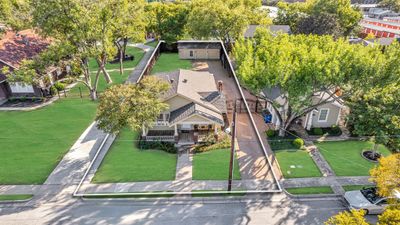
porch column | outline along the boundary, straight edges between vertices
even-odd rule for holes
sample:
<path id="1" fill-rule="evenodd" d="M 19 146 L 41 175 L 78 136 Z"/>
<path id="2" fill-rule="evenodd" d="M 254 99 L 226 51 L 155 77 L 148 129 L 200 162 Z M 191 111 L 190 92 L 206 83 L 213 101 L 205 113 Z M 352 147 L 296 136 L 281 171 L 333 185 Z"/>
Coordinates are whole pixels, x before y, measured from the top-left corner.
<path id="1" fill-rule="evenodd" d="M 178 136 L 178 132 L 177 125 L 176 123 L 174 126 L 174 136 Z"/>
<path id="2" fill-rule="evenodd" d="M 214 134 L 217 135 L 218 134 L 218 130 L 217 125 L 214 125 Z"/>
<path id="3" fill-rule="evenodd" d="M 146 136 L 146 129 L 144 125 L 142 127 L 142 136 Z"/>

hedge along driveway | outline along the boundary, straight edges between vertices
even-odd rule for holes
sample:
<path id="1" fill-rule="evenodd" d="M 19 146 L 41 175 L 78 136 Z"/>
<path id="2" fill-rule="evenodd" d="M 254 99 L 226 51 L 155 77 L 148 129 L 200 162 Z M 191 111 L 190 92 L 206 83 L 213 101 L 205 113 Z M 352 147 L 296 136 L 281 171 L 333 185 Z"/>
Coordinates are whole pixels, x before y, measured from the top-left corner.
<path id="1" fill-rule="evenodd" d="M 75 95 L 70 96 L 67 92 L 67 98 L 63 98 L 50 105 L 40 109 L 28 112 L 16 111 L 10 112 L 0 111 L 0 184 L 42 184 L 80 135 L 94 120 L 97 104 L 91 101 L 87 98 L 81 99 Z M 129 73 L 129 70 L 122 76 L 117 72 L 110 73 L 115 83 L 120 83 L 125 80 Z M 108 86 L 102 77 L 99 82 L 99 91 L 103 90 Z M 78 85 L 70 92 L 75 94 L 79 92 L 78 87 L 81 87 L 84 92 L 87 90 L 83 85 Z"/>
<path id="2" fill-rule="evenodd" d="M 319 150 L 322 154 L 325 159 L 326 159 L 337 176 L 369 176 L 369 170 L 373 168 L 373 167 L 378 164 L 368 161 L 361 156 L 362 151 L 365 149 L 373 149 L 373 143 L 364 141 L 331 141 L 329 142 L 316 143 Z M 390 151 L 385 147 L 381 145 L 378 151 L 382 153 L 385 156 L 390 155 Z"/>

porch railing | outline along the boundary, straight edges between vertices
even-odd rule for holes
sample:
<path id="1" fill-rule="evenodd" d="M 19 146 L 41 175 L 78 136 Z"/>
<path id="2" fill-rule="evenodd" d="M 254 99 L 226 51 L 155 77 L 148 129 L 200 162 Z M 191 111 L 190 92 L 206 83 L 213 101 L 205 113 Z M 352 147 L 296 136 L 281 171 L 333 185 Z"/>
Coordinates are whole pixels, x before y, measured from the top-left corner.
<path id="1" fill-rule="evenodd" d="M 173 142 L 175 141 L 175 137 L 173 136 L 147 136 L 143 137 L 145 139 L 143 140 L 150 141 L 158 141 L 169 142 Z"/>

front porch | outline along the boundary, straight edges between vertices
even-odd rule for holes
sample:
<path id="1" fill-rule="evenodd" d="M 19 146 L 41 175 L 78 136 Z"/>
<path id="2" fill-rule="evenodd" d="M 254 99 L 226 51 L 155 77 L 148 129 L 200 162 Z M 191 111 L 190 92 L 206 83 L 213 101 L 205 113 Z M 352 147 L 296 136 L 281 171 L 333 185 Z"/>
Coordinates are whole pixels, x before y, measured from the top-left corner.
<path id="1" fill-rule="evenodd" d="M 143 140 L 152 141 L 157 141 L 174 142 L 180 145 L 184 145 L 195 144 L 199 143 L 204 142 L 207 136 L 211 134 L 217 135 L 219 130 L 220 126 L 215 124 L 174 124 L 174 130 L 143 129 L 142 138 Z"/>

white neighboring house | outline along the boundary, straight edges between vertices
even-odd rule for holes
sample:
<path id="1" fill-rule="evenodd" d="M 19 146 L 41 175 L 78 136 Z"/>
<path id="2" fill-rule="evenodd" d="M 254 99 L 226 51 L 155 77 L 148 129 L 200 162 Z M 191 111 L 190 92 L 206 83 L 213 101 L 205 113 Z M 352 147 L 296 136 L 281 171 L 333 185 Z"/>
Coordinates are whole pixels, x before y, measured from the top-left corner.
<path id="1" fill-rule="evenodd" d="M 341 112 L 345 106 L 340 98 L 334 98 L 336 99 L 332 102 L 318 106 L 312 111 L 303 116 L 299 121 L 303 128 L 309 130 L 312 128 L 325 128 L 330 127 L 333 125 L 338 125 L 340 120 Z M 288 104 L 285 104 L 284 96 L 281 92 L 280 87 L 274 87 L 265 89 L 261 92 L 261 96 L 265 97 L 284 106 L 279 109 L 281 113 L 287 110 Z M 272 117 L 271 122 L 277 131 L 279 129 L 280 123 L 275 111 L 270 103 L 267 103 L 267 109 Z M 331 97 L 329 93 L 325 92 L 323 93 L 317 93 L 313 99 L 314 104 Z"/>

